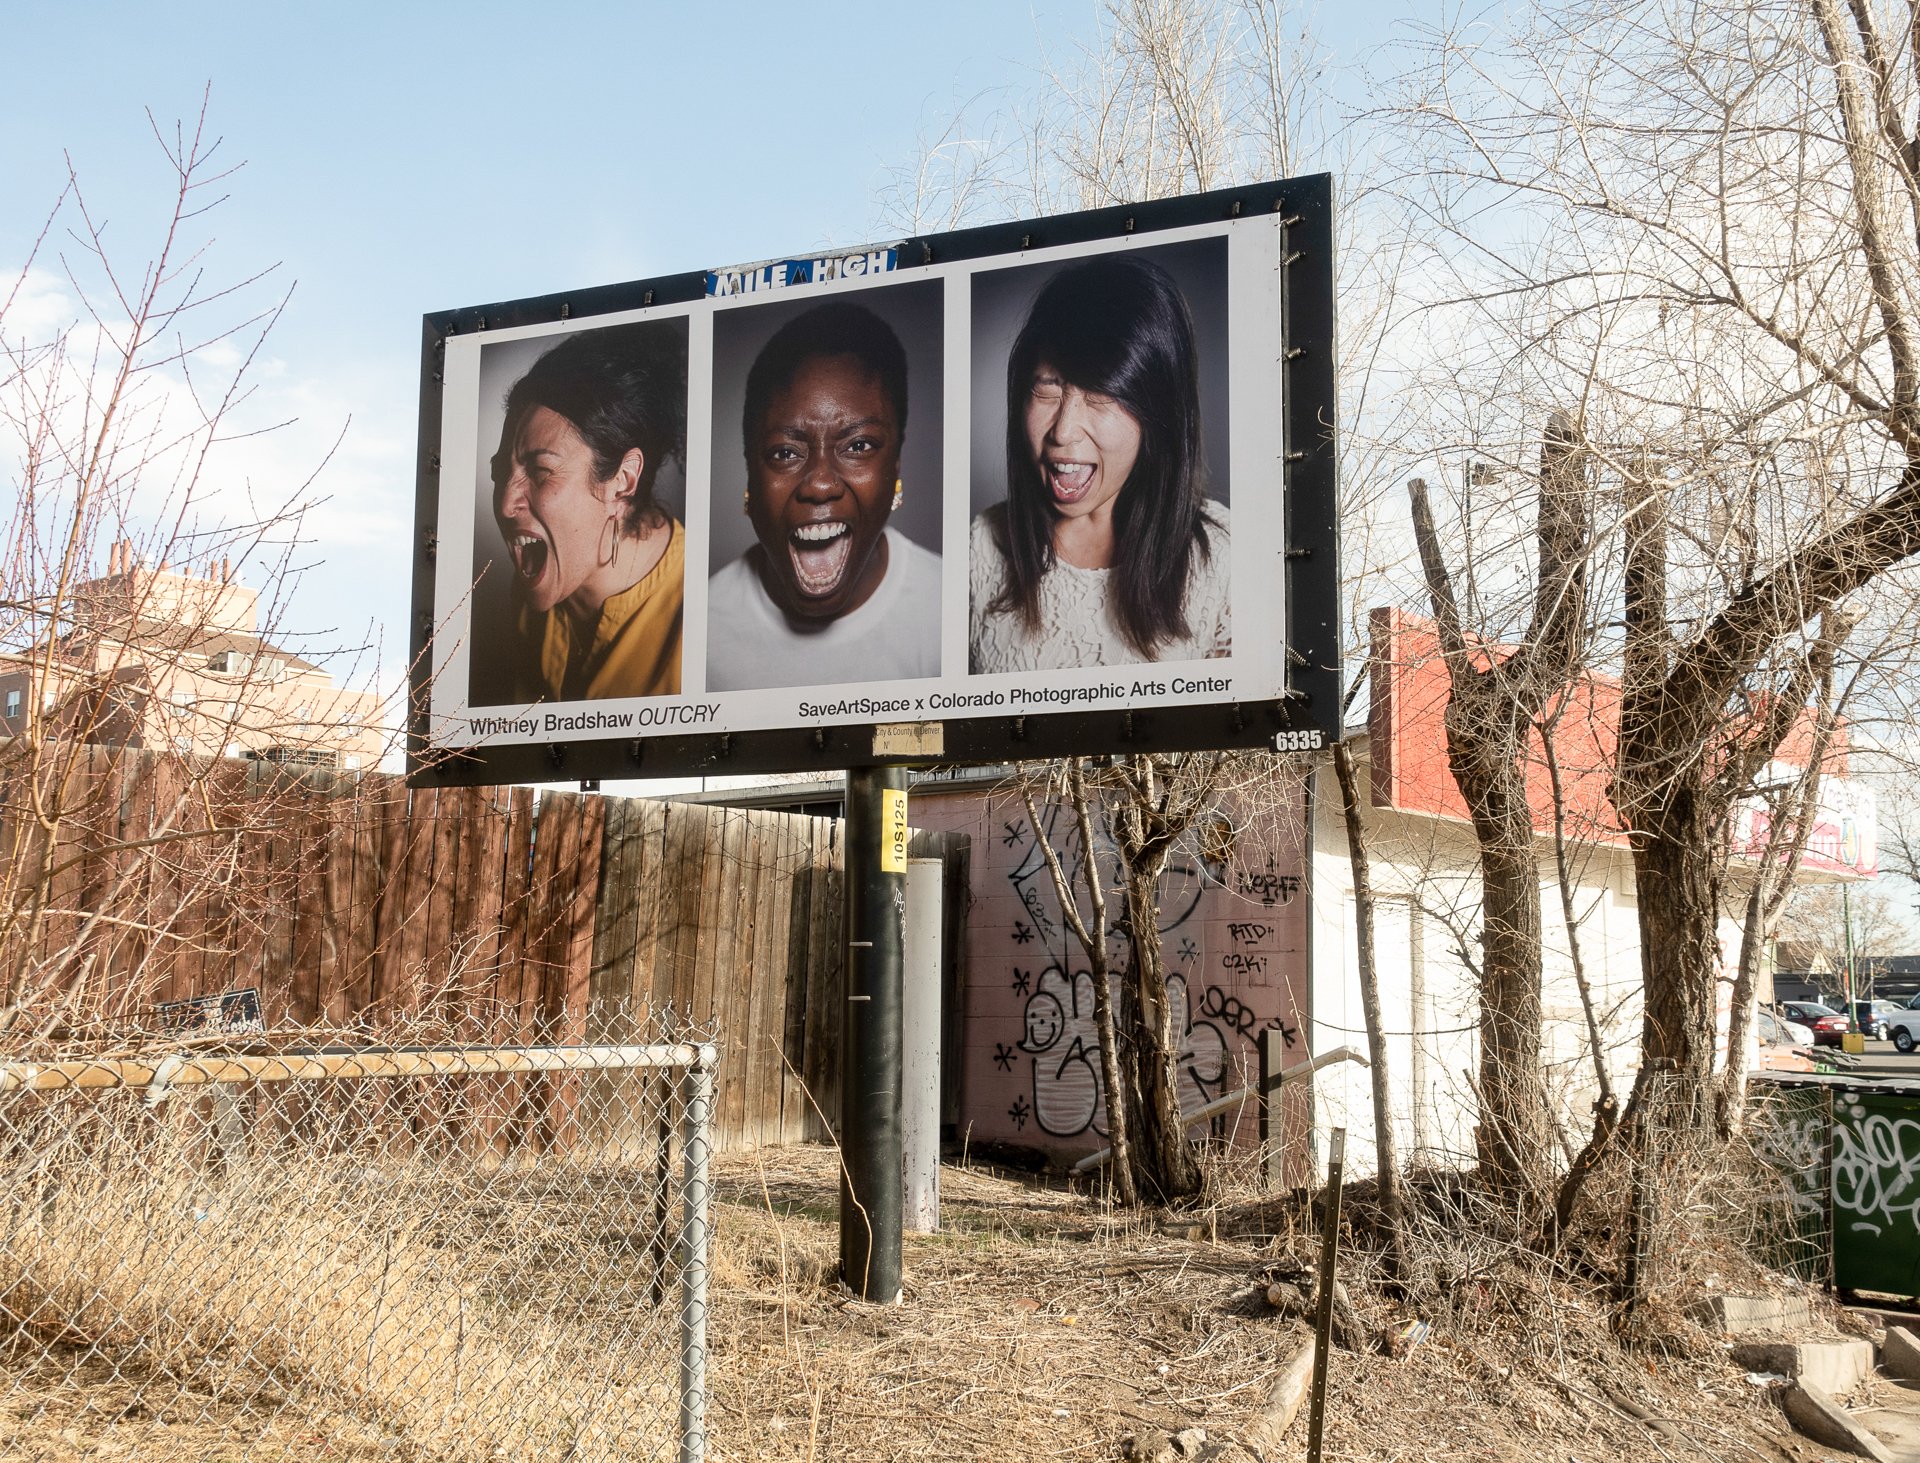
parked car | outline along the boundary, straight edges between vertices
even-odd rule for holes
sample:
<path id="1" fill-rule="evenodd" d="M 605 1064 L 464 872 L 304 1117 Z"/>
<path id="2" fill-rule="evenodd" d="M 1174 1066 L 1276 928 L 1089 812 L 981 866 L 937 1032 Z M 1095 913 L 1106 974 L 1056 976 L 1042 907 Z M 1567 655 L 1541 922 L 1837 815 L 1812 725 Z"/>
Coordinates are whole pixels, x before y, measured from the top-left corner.
<path id="1" fill-rule="evenodd" d="M 1812 1034 L 1808 1029 L 1763 1009 L 1755 1013 L 1753 1070 L 1766 1071 L 1811 1072 L 1815 1068 L 1808 1051 L 1812 1041 Z"/>
<path id="2" fill-rule="evenodd" d="M 1840 1045 L 1843 1035 L 1850 1029 L 1847 1017 L 1827 1006 L 1810 1002 L 1785 1002 L 1778 1009 L 1786 1016 L 1811 1030 L 1815 1045 Z M 1920 1012 L 1902 1013 L 1914 1017 L 1920 1023 Z"/>
<path id="3" fill-rule="evenodd" d="M 1813 1044 L 1814 1038 L 1811 1028 L 1762 1008 L 1757 1012 L 1756 1031 L 1759 1040 L 1766 1045 L 1808 1046 Z"/>
<path id="4" fill-rule="evenodd" d="M 1909 1007 L 1900 1010 L 1889 1019 L 1889 1036 L 1897 1050 L 1903 1054 L 1911 1053 L 1920 1042 L 1920 1010 Z"/>
<path id="5" fill-rule="evenodd" d="M 1877 1040 L 1887 1040 L 1890 1032 L 1890 1021 L 1903 1009 L 1895 1003 L 1883 1000 L 1857 1000 L 1852 1003 L 1852 1014 L 1861 1031 Z"/>

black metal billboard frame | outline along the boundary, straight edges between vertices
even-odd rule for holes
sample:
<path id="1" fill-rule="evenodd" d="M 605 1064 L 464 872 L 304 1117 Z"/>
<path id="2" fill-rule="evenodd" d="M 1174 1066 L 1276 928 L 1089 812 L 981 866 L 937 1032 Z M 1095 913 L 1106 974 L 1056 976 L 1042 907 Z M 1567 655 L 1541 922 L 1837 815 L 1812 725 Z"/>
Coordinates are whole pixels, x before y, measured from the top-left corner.
<path id="1" fill-rule="evenodd" d="M 1286 733 L 1319 733 L 1327 743 L 1338 737 L 1341 692 L 1333 191 L 1331 174 L 1319 174 L 1177 198 L 914 237 L 897 244 L 899 267 L 947 263 L 1279 213 L 1286 231 L 1281 304 L 1285 386 L 1282 480 L 1286 496 L 1284 564 L 1289 644 L 1286 692 L 1279 699 L 1147 709 L 977 716 L 943 721 L 943 747 L 937 755 L 876 753 L 871 723 L 742 732 L 604 739 L 469 749 L 435 748 L 430 741 L 429 689 L 440 490 L 442 375 L 445 340 L 455 335 L 564 321 L 706 298 L 706 273 L 695 271 L 424 316 L 410 637 L 409 779 L 418 785 L 458 786 L 582 779 L 799 772 L 891 763 L 990 764 L 1073 755 L 1270 748 Z M 1256 627 L 1236 623 L 1236 639 L 1256 633 Z"/>

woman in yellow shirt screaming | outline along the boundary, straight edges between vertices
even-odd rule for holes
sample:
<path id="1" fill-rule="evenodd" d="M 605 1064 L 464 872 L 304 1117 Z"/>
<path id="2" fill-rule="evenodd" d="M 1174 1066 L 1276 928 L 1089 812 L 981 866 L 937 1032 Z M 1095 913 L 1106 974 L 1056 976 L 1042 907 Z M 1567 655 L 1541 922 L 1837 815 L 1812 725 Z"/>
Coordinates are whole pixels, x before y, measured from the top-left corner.
<path id="1" fill-rule="evenodd" d="M 519 642 L 513 650 L 515 699 L 553 701 L 670 695 L 680 691 L 685 529 L 655 503 L 652 491 L 660 466 L 670 458 L 685 462 L 687 326 L 677 318 L 576 333 L 542 356 L 509 392 L 499 447 L 492 459 L 493 511 L 514 568 Z"/>

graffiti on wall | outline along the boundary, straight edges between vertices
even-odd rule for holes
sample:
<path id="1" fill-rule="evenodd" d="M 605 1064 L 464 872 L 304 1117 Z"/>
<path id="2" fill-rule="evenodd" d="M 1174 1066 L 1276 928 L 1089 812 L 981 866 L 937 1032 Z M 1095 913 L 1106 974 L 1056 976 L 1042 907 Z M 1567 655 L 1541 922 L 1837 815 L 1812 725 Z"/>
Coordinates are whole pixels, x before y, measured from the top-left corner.
<path id="1" fill-rule="evenodd" d="M 1289 1049 L 1299 1041 L 1279 949 L 1280 927 L 1268 910 L 1292 903 L 1301 891 L 1300 876 L 1269 855 L 1258 869 L 1229 868 L 1230 843 L 1221 830 L 1203 824 L 1170 859 L 1159 890 L 1157 922 L 1167 965 L 1170 1019 L 1180 1042 L 1181 1107 L 1190 1112 L 1239 1085 L 1263 1030 L 1276 1028 Z M 1061 912 L 1047 861 L 1025 817 L 1003 820 L 998 841 L 1008 853 L 1007 881 L 1022 913 L 1009 927 L 1008 992 L 1021 1003 L 1018 1034 L 992 1043 L 993 1069 L 1016 1083 L 1006 1116 L 1017 1133 L 1033 1128 L 1056 1139 L 1105 1134 L 1107 1127 L 1092 973 Z M 1125 976 L 1131 948 L 1117 853 L 1104 823 L 1096 821 L 1094 854 L 1111 918 L 1107 954 L 1115 1009 L 1128 998 Z M 1084 866 L 1077 821 L 1056 804 L 1043 817 L 1044 833 L 1064 869 L 1076 875 Z"/>

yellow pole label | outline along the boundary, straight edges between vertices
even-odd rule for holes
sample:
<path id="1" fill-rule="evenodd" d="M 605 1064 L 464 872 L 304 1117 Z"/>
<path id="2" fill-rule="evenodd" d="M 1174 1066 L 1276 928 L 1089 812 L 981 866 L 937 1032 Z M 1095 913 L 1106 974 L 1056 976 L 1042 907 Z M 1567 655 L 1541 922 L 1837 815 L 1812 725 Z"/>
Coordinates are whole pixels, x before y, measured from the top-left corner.
<path id="1" fill-rule="evenodd" d="M 907 870 L 908 825 L 907 818 L 907 794 L 904 790 L 883 788 L 881 792 L 883 833 L 880 865 L 882 872 L 904 874 Z"/>

